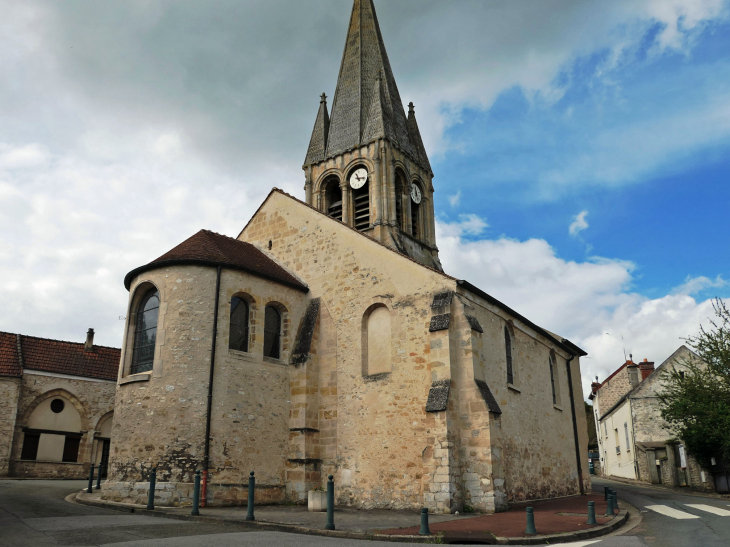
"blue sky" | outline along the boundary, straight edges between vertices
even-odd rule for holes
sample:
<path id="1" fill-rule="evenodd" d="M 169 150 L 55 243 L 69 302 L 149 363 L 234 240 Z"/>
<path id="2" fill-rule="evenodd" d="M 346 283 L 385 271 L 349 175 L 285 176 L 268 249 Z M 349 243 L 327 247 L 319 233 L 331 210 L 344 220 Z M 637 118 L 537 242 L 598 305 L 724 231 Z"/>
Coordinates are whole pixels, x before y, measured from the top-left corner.
<path id="1" fill-rule="evenodd" d="M 730 297 L 730 259 L 726 250 L 730 124 L 730 0 L 398 0 L 375 0 L 384 40 L 404 104 L 414 101 L 419 125 L 435 174 L 437 233 L 441 259 L 447 273 L 468 280 L 546 328 L 572 340 L 590 353 L 582 362 L 584 390 L 594 376 L 605 377 L 622 363 L 624 352 L 662 362 L 712 314 L 711 296 Z M 94 0 L 4 0 L 0 31 L 0 290 L 0 330 L 83 342 L 87 328 L 94 326 L 98 343 L 120 347 L 128 294 L 121 283 L 126 272 L 159 256 L 202 228 L 236 236 L 273 185 L 303 198 L 302 165 L 322 92 L 334 93 L 352 3 L 342 0 L 255 0 L 98 2 Z"/>

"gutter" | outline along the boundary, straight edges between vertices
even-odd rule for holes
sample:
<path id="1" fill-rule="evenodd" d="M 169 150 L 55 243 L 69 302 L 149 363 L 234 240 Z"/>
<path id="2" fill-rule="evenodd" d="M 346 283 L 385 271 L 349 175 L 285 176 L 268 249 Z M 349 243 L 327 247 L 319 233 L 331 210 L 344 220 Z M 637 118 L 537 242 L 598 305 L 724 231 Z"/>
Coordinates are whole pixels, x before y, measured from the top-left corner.
<path id="1" fill-rule="evenodd" d="M 580 449 L 578 434 L 574 395 L 572 379 L 571 363 L 575 356 L 571 354 L 570 358 L 566 360 L 568 378 L 569 392 L 574 438 L 578 474 L 580 491 L 581 495 L 585 495 Z"/>
<path id="2" fill-rule="evenodd" d="M 222 267 L 218 265 L 217 270 L 214 309 L 211 352 L 211 358 L 207 402 L 206 422 L 204 452 L 203 473 L 203 480 L 201 496 L 201 506 L 206 507 L 207 492 L 208 474 L 210 455 L 210 435 L 212 406 L 214 373 L 217 333 L 217 328 L 219 304 L 220 286 Z"/>

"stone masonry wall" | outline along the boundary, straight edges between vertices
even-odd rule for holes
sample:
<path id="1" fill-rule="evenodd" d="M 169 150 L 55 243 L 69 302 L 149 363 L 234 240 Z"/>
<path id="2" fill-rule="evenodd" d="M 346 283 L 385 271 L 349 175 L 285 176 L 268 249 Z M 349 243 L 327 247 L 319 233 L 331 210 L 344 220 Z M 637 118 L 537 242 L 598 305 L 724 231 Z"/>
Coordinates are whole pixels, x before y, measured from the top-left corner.
<path id="1" fill-rule="evenodd" d="M 11 451 L 16 419 L 20 386 L 21 382 L 20 378 L 0 377 L 0 477 L 8 475 Z"/>
<path id="2" fill-rule="evenodd" d="M 25 369 L 22 381 L 13 441 L 10 473 L 14 476 L 65 478 L 85 478 L 88 474 L 94 440 L 94 431 L 99 420 L 114 409 L 115 387 L 114 382 L 52 377 L 35 373 Z M 59 395 L 71 401 L 79 412 L 81 419 L 82 436 L 78 456 L 78 464 L 69 464 L 57 462 L 25 461 L 20 460 L 24 435 L 22 428 L 26 426 L 31 413 L 41 401 Z"/>

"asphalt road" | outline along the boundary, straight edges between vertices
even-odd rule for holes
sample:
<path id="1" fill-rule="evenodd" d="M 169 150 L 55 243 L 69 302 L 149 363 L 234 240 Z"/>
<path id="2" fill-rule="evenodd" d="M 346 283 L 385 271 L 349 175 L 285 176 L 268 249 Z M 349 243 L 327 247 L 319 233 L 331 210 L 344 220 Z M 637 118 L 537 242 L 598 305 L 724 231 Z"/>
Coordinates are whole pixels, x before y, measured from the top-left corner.
<path id="1" fill-rule="evenodd" d="M 220 546 L 283 547 L 347 546 L 374 547 L 412 544 L 357 541 L 252 530 L 243 526 L 204 524 L 130 514 L 69 503 L 63 499 L 69 494 L 81 490 L 85 485 L 84 481 L 7 481 L 0 481 L 0 547 L 94 546 L 135 547 L 198 547 L 208 545 Z M 574 547 L 634 547 L 658 545 L 670 547 L 701 547 L 730 546 L 730 516 L 708 512 L 707 506 L 716 511 L 730 511 L 730 502 L 613 483 L 622 498 L 641 510 L 645 521 L 626 535 L 570 544 Z M 596 489 L 607 483 L 596 479 Z M 684 514 L 697 518 L 675 518 Z"/>

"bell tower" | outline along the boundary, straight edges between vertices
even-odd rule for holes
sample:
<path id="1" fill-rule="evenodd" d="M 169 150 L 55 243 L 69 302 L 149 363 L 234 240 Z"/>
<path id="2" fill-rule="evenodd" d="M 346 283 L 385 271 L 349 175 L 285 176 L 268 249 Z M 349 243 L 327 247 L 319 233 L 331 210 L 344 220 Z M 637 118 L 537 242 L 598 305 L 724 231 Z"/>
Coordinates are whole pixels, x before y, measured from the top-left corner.
<path id="1" fill-rule="evenodd" d="M 326 95 L 322 94 L 318 113 L 304 164 L 306 200 L 308 204 L 367 235 L 428 266 L 441 270 L 435 239 L 433 174 L 416 121 L 414 105 L 410 103 L 407 115 L 403 106 L 386 52 L 372 0 L 355 0 L 330 116 Z"/>

